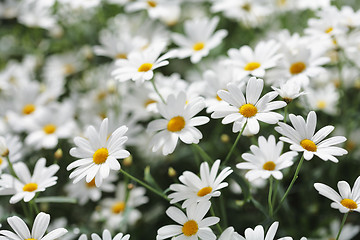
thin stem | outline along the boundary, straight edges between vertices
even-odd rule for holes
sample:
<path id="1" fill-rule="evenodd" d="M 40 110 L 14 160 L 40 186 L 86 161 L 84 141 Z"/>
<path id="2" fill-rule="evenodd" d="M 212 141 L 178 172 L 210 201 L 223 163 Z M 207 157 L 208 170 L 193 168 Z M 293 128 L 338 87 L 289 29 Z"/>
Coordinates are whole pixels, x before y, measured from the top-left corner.
<path id="1" fill-rule="evenodd" d="M 35 200 L 36 197 L 34 197 L 30 202 L 30 204 L 32 207 L 35 213 L 36 216 L 39 212 L 40 212 L 36 203 Z"/>
<path id="2" fill-rule="evenodd" d="M 337 235 L 336 240 L 338 240 L 340 236 L 342 230 L 344 226 L 346 220 L 349 213 L 350 212 L 348 212 L 344 214 L 341 224 L 339 231 Z"/>
<path id="3" fill-rule="evenodd" d="M 157 88 L 155 82 L 153 78 L 151 81 L 151 82 L 155 91 L 158 95 L 163 103 L 165 104 L 166 103 L 164 99 Z"/>
<path id="4" fill-rule="evenodd" d="M 272 197 L 273 187 L 273 178 L 274 177 L 270 176 L 269 181 L 269 189 L 268 200 L 269 212 L 269 216 L 272 217 L 273 215 Z"/>
<path id="5" fill-rule="evenodd" d="M 274 213 L 274 214 L 280 209 L 282 204 L 287 196 L 293 185 L 298 177 L 298 174 L 300 170 L 302 164 L 304 160 L 304 156 L 303 154 L 299 162 L 294 175 L 292 180 L 284 195 L 281 199 L 279 203 L 279 205 L 276 209 Z"/>
<path id="6" fill-rule="evenodd" d="M 214 162 L 208 154 L 197 144 L 192 144 L 192 145 L 203 159 L 210 164 L 213 164 Z"/>
<path id="7" fill-rule="evenodd" d="M 223 196 L 220 196 L 220 208 L 221 218 L 223 221 L 223 226 L 226 226 L 224 227 L 228 226 L 227 216 L 226 212 L 225 203 Z"/>
<path id="8" fill-rule="evenodd" d="M 211 203 L 210 211 L 212 216 L 216 217 L 215 210 L 214 212 L 213 206 Z M 218 229 L 219 233 L 222 233 L 222 229 L 219 223 L 219 221 L 216 225 Z"/>
<path id="9" fill-rule="evenodd" d="M 242 134 L 247 124 L 247 123 L 246 121 L 243 127 L 240 132 L 231 148 L 226 157 L 222 165 L 225 165 L 227 163 L 231 156 L 238 142 L 239 141 Z"/>
<path id="10" fill-rule="evenodd" d="M 11 175 L 16 178 L 19 179 L 15 172 L 12 164 L 8 157 L 5 157 L 7 160 Z"/>
<path id="11" fill-rule="evenodd" d="M 284 118 L 283 122 L 286 123 L 287 119 L 288 111 L 288 105 L 286 105 L 284 109 Z"/>

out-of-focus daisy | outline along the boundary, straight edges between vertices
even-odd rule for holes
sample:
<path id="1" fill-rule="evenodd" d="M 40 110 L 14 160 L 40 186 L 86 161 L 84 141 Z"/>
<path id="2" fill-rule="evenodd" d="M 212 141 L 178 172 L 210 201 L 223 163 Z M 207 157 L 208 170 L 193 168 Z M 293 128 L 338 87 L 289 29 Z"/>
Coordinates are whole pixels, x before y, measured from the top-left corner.
<path id="1" fill-rule="evenodd" d="M 0 180 L 0 195 L 13 195 L 10 199 L 10 203 L 14 204 L 18 202 L 22 199 L 27 202 L 34 198 L 36 193 L 45 191 L 47 188 L 52 186 L 56 184 L 58 177 L 53 175 L 60 169 L 58 165 L 54 164 L 48 167 L 45 166 L 46 162 L 46 158 L 41 158 L 37 161 L 32 176 L 27 166 L 22 162 L 17 163 L 13 165 L 15 173 L 18 178 L 8 174 L 2 174 Z"/>
<path id="2" fill-rule="evenodd" d="M 276 131 L 283 135 L 280 139 L 281 140 L 290 144 L 291 144 L 290 149 L 294 151 L 304 152 L 304 158 L 307 160 L 311 160 L 313 157 L 315 155 L 325 161 L 329 160 L 334 162 L 338 162 L 338 159 L 334 156 L 341 156 L 348 153 L 345 149 L 338 147 L 332 146 L 346 141 L 346 138 L 342 136 L 335 136 L 324 140 L 326 136 L 330 134 L 334 129 L 334 127 L 329 125 L 322 128 L 315 134 L 315 131 L 317 120 L 316 112 L 312 111 L 308 114 L 306 122 L 303 117 L 299 115 L 289 114 L 290 121 L 294 127 L 292 127 L 284 123 L 278 122 L 279 126 L 275 127 Z"/>
<path id="3" fill-rule="evenodd" d="M 105 221 L 105 227 L 112 231 L 115 230 L 127 231 L 128 227 L 133 225 L 140 219 L 142 215 L 140 211 L 136 208 L 148 202 L 148 197 L 145 196 L 145 188 L 141 187 L 135 187 L 131 189 L 128 189 L 129 193 L 128 199 L 126 199 L 126 189 L 128 186 L 123 183 L 119 183 L 116 190 L 115 194 L 115 198 L 106 198 L 102 200 L 101 199 L 99 211 L 94 212 L 92 218 L 97 221 Z"/>
<path id="4" fill-rule="evenodd" d="M 319 229 L 319 236 L 323 236 L 319 239 L 321 240 L 329 240 L 334 239 L 337 235 L 340 228 L 340 222 L 337 218 L 330 223 L 329 229 L 324 229 L 326 228 Z M 339 239 L 344 240 L 352 240 L 360 231 L 360 226 L 351 224 L 352 223 L 346 223 L 348 224 L 344 224 L 343 228 L 340 234 Z"/>
<path id="5" fill-rule="evenodd" d="M 121 82 L 132 80 L 138 83 L 143 83 L 144 81 L 152 79 L 154 74 L 153 70 L 158 68 L 170 64 L 166 59 L 170 57 L 170 54 L 165 54 L 160 57 L 159 56 L 166 46 L 163 44 L 156 44 L 140 52 L 133 52 L 129 54 L 127 59 L 118 59 L 115 63 L 116 67 L 112 73 L 113 77 Z"/>
<path id="6" fill-rule="evenodd" d="M 0 3 L 0 18 L 11 19 L 11 18 L 15 18 L 18 14 L 18 12 L 21 2 L 18 2 L 10 0 L 6 0 Z"/>
<path id="7" fill-rule="evenodd" d="M 349 185 L 346 181 L 339 181 L 337 185 L 340 195 L 334 190 L 330 187 L 324 184 L 320 183 L 315 183 L 314 185 L 315 189 L 319 192 L 319 194 L 324 196 L 328 198 L 334 202 L 330 203 L 332 208 L 337 209 L 342 213 L 346 213 L 351 211 L 355 211 L 360 212 L 360 177 L 358 177 L 355 182 L 352 190 Z"/>
<path id="8" fill-rule="evenodd" d="M 263 42 L 265 41 L 259 42 L 256 46 L 254 51 L 248 46 L 243 46 L 239 49 L 229 49 L 228 54 L 230 59 L 229 62 L 238 68 L 239 79 L 240 78 L 250 75 L 257 77 L 263 77 L 265 74 L 265 70 L 275 67 L 282 55 L 278 52 L 280 48 L 279 44 L 273 40 L 269 40 L 271 41 Z"/>
<path id="9" fill-rule="evenodd" d="M 331 115 L 335 115 L 336 114 L 338 109 L 337 106 L 340 97 L 339 93 L 333 84 L 332 85 L 331 83 L 318 89 L 310 88 L 307 91 L 306 97 L 307 103 L 310 106 L 311 110 L 320 110 L 326 113 Z"/>
<path id="10" fill-rule="evenodd" d="M 29 229 L 24 221 L 20 218 L 16 216 L 11 217 L 7 218 L 9 224 L 15 233 L 7 230 L 0 230 L 0 235 L 7 237 L 4 239 L 11 239 L 18 240 L 23 239 L 27 240 L 31 239 L 42 240 L 54 240 L 62 236 L 68 232 L 65 228 L 58 228 L 50 232 L 44 236 L 48 227 L 50 220 L 50 215 L 43 212 L 40 212 L 36 217 L 33 223 L 31 234 Z"/>
<path id="11" fill-rule="evenodd" d="M 219 240 L 242 240 L 242 237 L 236 232 L 235 232 L 233 227 L 229 227 L 225 229 L 222 233 L 218 239 Z"/>
<path id="12" fill-rule="evenodd" d="M 280 88 L 277 88 L 272 86 L 272 89 L 276 91 L 283 100 L 287 103 L 289 103 L 300 96 L 305 94 L 301 89 L 300 84 L 298 84 L 294 81 L 288 81 L 280 85 Z"/>
<path id="13" fill-rule="evenodd" d="M 215 240 L 216 236 L 209 227 L 218 223 L 220 219 L 217 217 L 210 217 L 204 218 L 207 212 L 209 211 L 211 204 L 209 201 L 201 202 L 197 204 L 195 203 L 189 206 L 186 210 L 186 214 L 179 209 L 175 207 L 170 207 L 166 210 L 166 214 L 172 219 L 180 225 L 168 225 L 162 227 L 158 230 L 156 240 L 166 239 L 172 237 L 179 239 L 197 239 L 199 238 L 203 240 Z"/>
<path id="14" fill-rule="evenodd" d="M 94 233 L 91 234 L 91 239 L 94 240 L 128 240 L 130 239 L 130 235 L 128 234 L 124 235 L 123 233 L 118 233 L 112 238 L 110 231 L 107 229 L 106 228 L 103 232 L 101 238 L 98 234 Z M 79 240 L 87 240 L 87 236 L 84 234 L 79 237 Z"/>
<path id="15" fill-rule="evenodd" d="M 185 171 L 179 178 L 179 179 L 182 184 L 171 184 L 170 189 L 175 192 L 167 196 L 171 199 L 170 204 L 185 200 L 182 205 L 183 208 L 187 208 L 192 204 L 197 202 L 206 201 L 210 200 L 211 197 L 216 197 L 220 196 L 221 192 L 219 190 L 229 185 L 223 181 L 227 176 L 231 174 L 233 170 L 229 167 L 224 168 L 217 177 L 220 164 L 220 160 L 216 160 L 210 170 L 207 162 L 203 162 L 200 166 L 200 177 L 189 171 Z"/>
<path id="16" fill-rule="evenodd" d="M 114 184 L 112 182 L 116 181 L 118 175 L 110 173 L 109 177 L 105 178 L 101 186 L 97 187 L 96 187 L 95 183 L 95 179 L 94 179 L 89 182 L 84 181 L 86 180 L 82 180 L 75 184 L 71 183 L 69 183 L 65 186 L 65 190 L 68 192 L 68 196 L 78 199 L 79 204 L 82 205 L 86 204 L 89 200 L 96 202 L 96 201 L 100 200 L 101 196 L 102 196 L 102 192 L 114 192 L 116 188 Z"/>
<path id="17" fill-rule="evenodd" d="M 223 38 L 225 38 L 227 34 L 227 30 L 219 30 L 214 33 L 216 27 L 219 21 L 219 17 L 215 17 L 210 20 L 206 18 L 200 18 L 189 20 L 184 23 L 184 31 L 186 36 L 177 33 L 173 33 L 172 38 L 173 40 L 180 48 L 173 50 L 176 57 L 183 58 L 190 57 L 191 63 L 196 63 L 200 61 L 203 57 L 208 55 L 210 50 L 214 48 L 220 44 Z"/>
<path id="18" fill-rule="evenodd" d="M 8 163 L 6 159 L 7 157 L 12 163 L 18 161 L 22 156 L 22 148 L 23 146 L 18 136 L 13 136 L 9 135 L 4 138 L 4 137 L 0 136 L 0 175 L 2 171 L 2 170 L 8 167 Z"/>
<path id="19" fill-rule="evenodd" d="M 253 77 L 248 80 L 246 91 L 246 99 L 239 86 L 231 82 L 227 86 L 227 91 L 223 90 L 219 90 L 218 93 L 219 97 L 224 101 L 228 103 L 228 106 L 223 106 L 215 107 L 211 117 L 214 118 L 224 118 L 221 123 L 226 124 L 234 122 L 233 128 L 233 132 L 237 132 L 241 130 L 244 124 L 247 122 L 247 127 L 251 133 L 256 134 L 259 132 L 260 126 L 258 121 L 265 122 L 271 124 L 275 124 L 284 117 L 280 114 L 271 111 L 287 106 L 284 101 L 272 101 L 278 94 L 275 92 L 269 92 L 259 99 L 260 96 L 263 89 L 264 80 Z"/>
<path id="20" fill-rule="evenodd" d="M 167 99 L 166 103 L 159 102 L 158 105 L 159 112 L 163 117 L 165 119 L 158 119 L 149 123 L 148 128 L 149 132 L 157 132 L 154 136 L 150 144 L 154 152 L 162 148 L 163 155 L 167 155 L 173 152 L 177 144 L 179 137 L 181 141 L 187 144 L 193 143 L 197 144 L 202 137 L 202 133 L 195 127 L 207 123 L 210 118 L 203 116 L 193 117 L 205 107 L 204 101 L 201 97 L 192 99 L 187 103 L 187 98 L 185 92 L 180 92 L 178 96 L 170 95 Z"/>
<path id="21" fill-rule="evenodd" d="M 274 222 L 269 228 L 266 234 L 265 236 L 265 234 L 263 226 L 259 225 L 257 225 L 254 229 L 248 228 L 245 231 L 245 235 L 243 238 L 241 235 L 240 239 L 243 240 L 273 240 L 274 238 L 279 225 L 279 222 Z M 287 238 L 282 238 L 280 239 L 284 240 Z"/>
<path id="22" fill-rule="evenodd" d="M 127 130 L 127 126 L 122 126 L 118 128 L 111 134 L 108 131 L 108 120 L 106 117 L 101 124 L 98 132 L 94 126 L 89 126 L 85 134 L 86 138 L 80 137 L 75 137 L 74 142 L 77 147 L 70 149 L 70 154 L 74 157 L 81 158 L 68 165 L 67 170 L 70 170 L 76 168 L 70 175 L 70 179 L 74 177 L 74 183 L 76 183 L 86 176 L 86 182 L 90 183 L 95 177 L 95 184 L 99 187 L 102 183 L 104 178 L 108 178 L 110 170 L 119 170 L 121 166 L 117 159 L 122 158 L 122 159 L 127 157 L 131 154 L 123 148 L 123 144 L 127 141 L 127 137 L 123 136 Z"/>
<path id="23" fill-rule="evenodd" d="M 293 164 L 293 159 L 297 154 L 297 152 L 290 151 L 282 154 L 283 142 L 279 141 L 277 144 L 274 136 L 270 135 L 267 141 L 263 136 L 258 137 L 258 141 L 259 147 L 254 145 L 250 146 L 251 153 L 246 153 L 242 154 L 242 158 L 247 161 L 236 165 L 237 168 L 242 169 L 247 169 L 249 170 L 245 176 L 250 181 L 260 178 L 266 179 L 272 176 L 279 180 L 283 178 L 283 173 L 279 170 L 289 167 Z"/>
<path id="24" fill-rule="evenodd" d="M 49 108 L 42 112 L 41 116 L 35 119 L 34 127 L 26 138 L 25 141 L 28 145 L 32 145 L 36 149 L 44 148 L 49 149 L 56 147 L 59 138 L 68 138 L 72 135 L 74 131 L 76 126 L 73 118 L 74 112 L 73 107 L 70 102 L 60 105 L 55 105 Z"/>

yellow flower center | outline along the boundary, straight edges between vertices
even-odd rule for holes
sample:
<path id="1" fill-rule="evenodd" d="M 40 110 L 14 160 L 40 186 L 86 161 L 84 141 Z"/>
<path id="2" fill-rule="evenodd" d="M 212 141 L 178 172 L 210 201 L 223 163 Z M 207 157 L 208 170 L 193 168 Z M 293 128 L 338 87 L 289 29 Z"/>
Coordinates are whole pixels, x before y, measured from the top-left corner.
<path id="1" fill-rule="evenodd" d="M 355 148 L 357 144 L 353 141 L 352 140 L 348 140 L 347 142 L 346 140 L 345 147 L 348 151 L 353 151 Z"/>
<path id="2" fill-rule="evenodd" d="M 27 238 L 29 239 L 24 239 L 27 240 L 38 240 L 33 238 Z"/>
<path id="3" fill-rule="evenodd" d="M 333 27 L 330 27 L 326 29 L 325 32 L 326 34 L 327 32 L 327 34 L 332 32 L 333 31 Z"/>
<path id="4" fill-rule="evenodd" d="M 193 49 L 194 51 L 198 51 L 203 49 L 205 45 L 204 46 L 204 42 L 198 42 L 193 45 Z"/>
<path id="5" fill-rule="evenodd" d="M 216 94 L 216 98 L 218 101 L 222 101 L 222 99 L 217 95 Z"/>
<path id="6" fill-rule="evenodd" d="M 25 185 L 24 184 L 23 191 L 31 192 L 35 191 L 38 187 L 39 186 L 35 183 L 29 183 Z"/>
<path id="7" fill-rule="evenodd" d="M 149 1 L 151 0 L 147 1 L 147 4 L 151 7 L 156 7 L 157 5 L 158 4 L 154 1 Z"/>
<path id="8" fill-rule="evenodd" d="M 244 68 L 244 70 L 248 71 L 252 71 L 260 67 L 262 65 L 258 62 L 249 62 L 249 64 L 248 62 Z"/>
<path id="9" fill-rule="evenodd" d="M 319 102 L 318 100 L 317 107 L 320 109 L 324 109 L 326 106 L 326 102 L 322 100 L 320 100 Z"/>
<path id="10" fill-rule="evenodd" d="M 205 187 L 201 189 L 200 189 L 197 194 L 197 196 L 202 197 L 212 192 L 212 188 L 210 187 Z"/>
<path id="11" fill-rule="evenodd" d="M 239 113 L 243 115 L 244 117 L 249 118 L 255 115 L 256 115 L 257 111 L 257 109 L 254 105 L 250 104 L 246 104 L 242 105 L 239 109 Z"/>
<path id="12" fill-rule="evenodd" d="M 242 6 L 241 8 L 246 11 L 249 12 L 251 9 L 251 5 L 248 3 L 247 3 L 243 5 Z"/>
<path id="13" fill-rule="evenodd" d="M 22 110 L 23 114 L 28 115 L 35 111 L 36 108 L 34 104 L 26 104 L 23 108 Z"/>
<path id="14" fill-rule="evenodd" d="M 51 134 L 55 132 L 56 130 L 56 125 L 52 124 L 48 124 L 43 127 L 43 131 L 47 134 Z"/>
<path id="15" fill-rule="evenodd" d="M 121 201 L 116 203 L 112 206 L 112 208 L 111 209 L 114 214 L 118 214 L 124 211 L 125 209 L 125 202 Z"/>
<path id="16" fill-rule="evenodd" d="M 95 182 L 95 178 L 93 178 L 90 182 L 86 182 L 86 187 L 89 188 L 94 188 L 96 186 Z"/>
<path id="17" fill-rule="evenodd" d="M 285 5 L 286 5 L 287 1 L 288 0 L 278 0 L 278 5 L 282 6 Z"/>
<path id="18" fill-rule="evenodd" d="M 118 53 L 115 57 L 118 59 L 127 59 L 127 55 L 123 53 Z"/>
<path id="19" fill-rule="evenodd" d="M 352 210 L 357 209 L 357 204 L 354 200 L 350 199 L 342 199 L 340 203 L 345 207 Z"/>
<path id="20" fill-rule="evenodd" d="M 69 64 L 65 64 L 63 68 L 64 73 L 67 74 L 71 74 L 75 72 L 75 69 L 73 65 Z"/>
<path id="21" fill-rule="evenodd" d="M 300 144 L 303 148 L 309 151 L 316 152 L 317 148 L 316 144 L 312 141 L 308 139 L 305 139 L 301 141 Z"/>
<path id="22" fill-rule="evenodd" d="M 275 169 L 276 165 L 273 161 L 267 161 L 263 166 L 264 171 L 265 170 L 272 171 Z"/>
<path id="23" fill-rule="evenodd" d="M 151 69 L 153 65 L 154 64 L 148 63 L 144 63 L 138 68 L 138 72 L 146 72 L 150 70 L 151 70 Z"/>
<path id="24" fill-rule="evenodd" d="M 156 101 L 152 99 L 148 99 L 145 103 L 144 106 L 146 107 L 151 104 L 154 103 L 156 103 Z"/>
<path id="25" fill-rule="evenodd" d="M 176 116 L 169 120 L 167 127 L 168 131 L 173 132 L 177 132 L 182 130 L 185 126 L 185 122 L 184 118 L 180 116 Z"/>
<path id="26" fill-rule="evenodd" d="M 3 160 L 0 156 L 0 166 L 3 162 Z"/>
<path id="27" fill-rule="evenodd" d="M 93 162 L 96 164 L 100 164 L 104 163 L 107 159 L 108 155 L 108 151 L 107 148 L 101 148 L 97 150 L 96 150 L 94 154 L 93 155 Z"/>
<path id="28" fill-rule="evenodd" d="M 291 65 L 289 70 L 291 74 L 298 74 L 302 72 L 306 69 L 306 66 L 304 62 L 296 62 Z"/>
<path id="29" fill-rule="evenodd" d="M 198 226 L 197 222 L 193 220 L 190 220 L 188 221 L 183 225 L 182 230 L 183 234 L 188 237 L 196 234 L 198 230 Z"/>

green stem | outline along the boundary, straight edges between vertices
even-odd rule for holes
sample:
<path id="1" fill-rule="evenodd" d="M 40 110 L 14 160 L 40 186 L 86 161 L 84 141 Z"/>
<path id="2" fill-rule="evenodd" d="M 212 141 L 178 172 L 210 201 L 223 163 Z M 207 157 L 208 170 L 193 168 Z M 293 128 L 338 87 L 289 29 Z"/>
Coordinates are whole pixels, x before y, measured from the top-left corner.
<path id="1" fill-rule="evenodd" d="M 165 104 L 166 103 L 164 99 L 157 88 L 155 82 L 153 78 L 151 81 L 151 82 L 155 91 L 158 95 L 163 103 Z"/>
<path id="2" fill-rule="evenodd" d="M 10 172 L 12 176 L 18 179 L 19 179 L 15 172 L 12 164 L 8 157 L 5 157 L 7 160 Z"/>
<path id="3" fill-rule="evenodd" d="M 29 202 L 34 211 L 36 215 L 40 212 L 37 205 L 35 201 L 36 197 L 35 197 Z"/>
<path id="4" fill-rule="evenodd" d="M 211 204 L 210 211 L 212 216 L 216 217 L 216 216 L 215 212 L 213 208 L 213 204 Z M 219 221 L 216 225 L 218 229 L 219 233 L 222 233 L 222 229 L 219 223 Z"/>
<path id="5" fill-rule="evenodd" d="M 226 165 L 226 164 L 229 160 L 238 142 L 239 141 L 242 134 L 247 124 L 247 123 L 246 121 L 243 127 L 237 137 L 235 141 L 227 155 L 223 163 L 222 164 L 222 165 Z"/>
<path id="6" fill-rule="evenodd" d="M 286 105 L 284 109 L 284 118 L 283 122 L 286 123 L 287 119 L 288 111 L 288 105 Z"/>
<path id="7" fill-rule="evenodd" d="M 300 170 L 302 164 L 304 160 L 304 156 L 303 154 L 299 162 L 294 175 L 292 180 L 284 195 L 281 199 L 279 203 L 279 205 L 276 209 L 274 213 L 274 214 L 280 209 L 282 204 L 287 196 L 293 185 L 298 177 L 298 174 Z"/>
<path id="8" fill-rule="evenodd" d="M 192 144 L 192 145 L 203 159 L 210 164 L 213 164 L 214 162 L 208 154 L 197 144 Z"/>
<path id="9" fill-rule="evenodd" d="M 340 236 L 342 230 L 344 226 L 346 220 L 349 213 L 350 212 L 348 212 L 344 214 L 341 224 L 339 231 L 337 235 L 336 240 L 338 240 Z"/>
<path id="10" fill-rule="evenodd" d="M 268 198 L 269 212 L 269 216 L 272 217 L 273 215 L 272 197 L 273 187 L 273 178 L 274 177 L 270 176 L 269 181 L 269 191 Z"/>
<path id="11" fill-rule="evenodd" d="M 225 202 L 223 196 L 220 196 L 220 208 L 221 218 L 223 222 L 223 226 L 227 227 L 228 225 L 226 210 L 225 206 Z"/>
<path id="12" fill-rule="evenodd" d="M 276 194 L 278 190 L 279 181 L 276 181 L 275 179 L 275 186 L 273 192 L 274 193 L 272 199 L 272 206 L 274 206 L 277 196 L 277 194 Z"/>

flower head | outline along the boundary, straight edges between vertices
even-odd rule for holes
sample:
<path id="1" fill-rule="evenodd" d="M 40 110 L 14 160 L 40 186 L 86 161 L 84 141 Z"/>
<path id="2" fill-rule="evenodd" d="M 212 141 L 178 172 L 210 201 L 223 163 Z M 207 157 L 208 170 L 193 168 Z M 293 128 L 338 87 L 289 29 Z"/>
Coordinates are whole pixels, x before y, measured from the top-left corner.
<path id="1" fill-rule="evenodd" d="M 94 240 L 128 240 L 130 239 L 130 235 L 128 234 L 124 235 L 123 233 L 118 233 L 112 238 L 110 231 L 107 229 L 105 229 L 102 234 L 102 236 L 101 238 L 98 234 L 94 233 L 91 234 L 91 239 Z M 79 240 L 87 240 L 87 236 L 84 234 L 82 234 L 79 238 Z"/>

